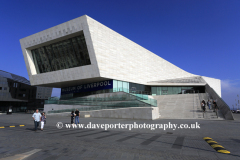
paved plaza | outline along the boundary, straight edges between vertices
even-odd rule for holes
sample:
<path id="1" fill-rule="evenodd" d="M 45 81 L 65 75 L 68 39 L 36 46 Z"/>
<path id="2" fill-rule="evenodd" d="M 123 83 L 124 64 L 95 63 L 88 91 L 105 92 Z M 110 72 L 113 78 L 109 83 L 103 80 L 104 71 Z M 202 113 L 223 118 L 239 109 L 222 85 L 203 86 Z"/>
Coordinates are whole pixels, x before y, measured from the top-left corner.
<path id="1" fill-rule="evenodd" d="M 62 122 L 63 124 L 70 123 L 70 117 L 62 116 L 47 116 L 47 123 L 43 131 L 39 129 L 37 132 L 33 131 L 34 126 L 31 114 L 21 114 L 13 113 L 12 115 L 0 114 L 0 135 L 0 159 L 47 159 L 51 160 L 56 159 L 104 159 L 128 159 L 132 160 L 139 159 L 202 159 L 217 159 L 240 159 L 240 114 L 234 114 L 235 121 L 211 120 L 193 120 L 189 119 L 173 120 L 169 119 L 147 120 L 114 119 L 92 118 L 80 118 L 80 123 L 86 125 L 90 122 L 93 124 L 132 124 L 135 122 L 138 124 L 168 124 L 169 122 L 173 124 L 193 124 L 197 122 L 200 124 L 200 129 L 181 129 L 177 128 L 176 130 L 170 129 L 165 130 L 161 129 L 149 130 L 151 129 L 110 129 L 106 130 L 102 129 L 83 129 L 75 128 L 68 129 L 64 127 L 61 130 L 56 127 L 57 122 Z M 215 150 L 202 138 L 209 137 L 232 153 L 228 154 L 219 153 Z"/>

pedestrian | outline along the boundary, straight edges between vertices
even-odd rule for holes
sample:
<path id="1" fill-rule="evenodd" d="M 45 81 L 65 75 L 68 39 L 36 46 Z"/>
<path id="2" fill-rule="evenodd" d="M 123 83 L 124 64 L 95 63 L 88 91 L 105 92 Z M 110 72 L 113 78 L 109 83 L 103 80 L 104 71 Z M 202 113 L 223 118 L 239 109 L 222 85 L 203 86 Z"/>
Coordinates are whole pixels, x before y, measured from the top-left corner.
<path id="1" fill-rule="evenodd" d="M 75 115 L 73 110 L 71 113 L 71 124 L 73 124 L 73 122 Z"/>
<path id="2" fill-rule="evenodd" d="M 41 131 L 43 131 L 44 125 L 45 123 L 46 125 L 46 116 L 44 112 L 43 111 L 41 118 Z"/>
<path id="3" fill-rule="evenodd" d="M 40 114 L 38 109 L 36 109 L 36 111 L 32 116 L 34 120 L 35 130 L 36 131 L 37 131 L 37 127 L 38 128 L 41 116 L 41 114 Z"/>
<path id="4" fill-rule="evenodd" d="M 209 108 L 211 111 L 212 107 L 212 101 L 210 99 L 209 104 Z"/>
<path id="5" fill-rule="evenodd" d="M 201 105 L 204 112 L 205 112 L 206 107 L 205 109 L 205 107 L 206 103 L 205 105 L 205 100 L 202 100 L 202 101 Z"/>
<path id="6" fill-rule="evenodd" d="M 217 104 L 217 102 L 215 106 L 215 111 L 218 113 L 219 108 Z"/>
<path id="7" fill-rule="evenodd" d="M 213 112 L 215 112 L 216 106 L 217 105 L 215 99 L 213 102 Z"/>
<path id="8" fill-rule="evenodd" d="M 75 114 L 75 124 L 79 124 L 79 118 L 80 114 L 78 110 L 79 109 L 76 109 Z"/>
<path id="9" fill-rule="evenodd" d="M 208 100 L 207 103 L 207 105 L 210 111 L 210 100 Z"/>

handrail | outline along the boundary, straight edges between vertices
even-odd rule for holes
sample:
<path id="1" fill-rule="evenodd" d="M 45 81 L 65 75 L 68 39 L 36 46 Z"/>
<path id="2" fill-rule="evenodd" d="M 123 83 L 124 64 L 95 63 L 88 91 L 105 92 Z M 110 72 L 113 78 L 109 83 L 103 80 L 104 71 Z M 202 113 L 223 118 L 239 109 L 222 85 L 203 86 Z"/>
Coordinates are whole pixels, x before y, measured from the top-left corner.
<path id="1" fill-rule="evenodd" d="M 219 110 L 220 110 L 225 119 L 230 120 L 234 120 L 232 113 L 229 106 L 226 103 L 215 91 L 213 88 L 212 88 L 207 84 L 205 88 L 206 88 L 206 92 L 208 92 L 211 96 L 214 99 L 218 101 L 217 103 L 219 104 L 217 105 Z"/>

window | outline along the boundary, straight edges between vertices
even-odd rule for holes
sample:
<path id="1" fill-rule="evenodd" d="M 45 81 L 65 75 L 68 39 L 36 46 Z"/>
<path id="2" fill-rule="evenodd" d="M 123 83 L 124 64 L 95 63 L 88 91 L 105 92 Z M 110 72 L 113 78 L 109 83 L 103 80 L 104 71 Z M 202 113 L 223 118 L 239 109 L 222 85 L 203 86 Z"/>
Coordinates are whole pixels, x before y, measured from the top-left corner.
<path id="1" fill-rule="evenodd" d="M 7 90 L 7 86 L 6 88 L 5 86 L 3 90 Z"/>
<path id="2" fill-rule="evenodd" d="M 2 87 L 0 87 L 0 90 L 2 90 Z"/>
<path id="3" fill-rule="evenodd" d="M 152 91 L 152 94 L 155 95 L 157 94 L 157 87 L 151 87 Z"/>
<path id="4" fill-rule="evenodd" d="M 89 55 L 86 44 L 84 35 L 83 34 L 78 36 L 65 40 L 52 44 L 35 49 L 31 50 L 36 70 L 38 74 L 48 72 L 60 70 L 77 67 L 80 66 L 89 65 L 91 64 Z"/>
<path id="5" fill-rule="evenodd" d="M 161 91 L 162 87 L 157 87 L 157 95 L 161 95 Z"/>
<path id="6" fill-rule="evenodd" d="M 168 94 L 173 94 L 172 87 L 168 87 Z"/>
<path id="7" fill-rule="evenodd" d="M 25 97 L 25 94 L 23 94 L 23 97 Z"/>
<path id="8" fill-rule="evenodd" d="M 123 82 L 123 91 L 128 92 L 128 82 Z"/>
<path id="9" fill-rule="evenodd" d="M 118 91 L 122 91 L 123 86 L 123 82 L 122 81 L 118 81 Z"/>
<path id="10" fill-rule="evenodd" d="M 168 93 L 168 91 L 166 90 L 162 90 L 162 95 L 167 95 Z"/>

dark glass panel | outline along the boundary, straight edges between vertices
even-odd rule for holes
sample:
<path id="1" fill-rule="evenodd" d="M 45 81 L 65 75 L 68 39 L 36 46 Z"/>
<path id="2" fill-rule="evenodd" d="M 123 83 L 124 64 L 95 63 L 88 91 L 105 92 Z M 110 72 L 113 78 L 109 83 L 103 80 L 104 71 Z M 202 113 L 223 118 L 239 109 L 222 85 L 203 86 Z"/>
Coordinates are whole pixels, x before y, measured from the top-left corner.
<path id="1" fill-rule="evenodd" d="M 82 35 L 62 41 L 35 49 L 31 51 L 33 56 L 33 58 L 37 73 L 42 73 L 71 68 L 80 66 L 89 65 L 91 64 L 89 55 L 86 44 L 84 35 L 82 33 Z"/>

